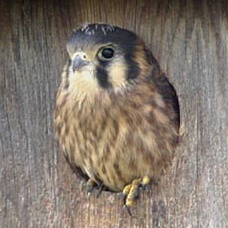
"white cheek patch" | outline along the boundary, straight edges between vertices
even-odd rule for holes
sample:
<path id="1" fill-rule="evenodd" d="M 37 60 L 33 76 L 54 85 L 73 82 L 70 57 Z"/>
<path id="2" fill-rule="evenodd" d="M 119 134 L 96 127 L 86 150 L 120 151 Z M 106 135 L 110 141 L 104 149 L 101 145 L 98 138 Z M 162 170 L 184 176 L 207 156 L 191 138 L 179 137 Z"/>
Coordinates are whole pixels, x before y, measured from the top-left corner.
<path id="1" fill-rule="evenodd" d="M 126 81 L 126 79 L 127 69 L 126 64 L 123 58 L 119 58 L 114 61 L 113 62 L 108 68 L 108 73 L 109 79 L 108 79 L 110 83 L 111 83 L 114 88 L 119 88 L 125 85 Z"/>
<path id="2" fill-rule="evenodd" d="M 82 71 L 78 71 L 74 72 L 72 76 L 72 80 L 80 80 L 85 81 L 89 83 L 93 82 L 94 76 L 94 72 L 92 70 L 88 69 L 89 70 L 85 69 L 85 70 L 83 69 Z"/>
<path id="3" fill-rule="evenodd" d="M 81 69 L 78 71 L 72 72 L 74 71 L 70 71 L 69 76 L 69 85 L 70 83 L 69 89 L 75 93 L 82 94 L 87 94 L 92 93 L 98 90 L 98 85 L 97 80 L 95 74 L 95 66 L 91 64 L 91 65 L 86 66 Z"/>

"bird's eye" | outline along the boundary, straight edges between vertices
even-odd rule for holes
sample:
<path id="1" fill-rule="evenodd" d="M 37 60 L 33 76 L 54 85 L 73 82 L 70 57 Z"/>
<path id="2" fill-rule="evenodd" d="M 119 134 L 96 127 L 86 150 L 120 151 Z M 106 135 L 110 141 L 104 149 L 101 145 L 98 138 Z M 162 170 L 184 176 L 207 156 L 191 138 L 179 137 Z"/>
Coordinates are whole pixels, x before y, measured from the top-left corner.
<path id="1" fill-rule="evenodd" d="M 100 51 L 98 55 L 101 60 L 109 60 L 113 58 L 114 54 L 114 50 L 112 48 L 108 47 L 109 48 L 104 48 Z"/>

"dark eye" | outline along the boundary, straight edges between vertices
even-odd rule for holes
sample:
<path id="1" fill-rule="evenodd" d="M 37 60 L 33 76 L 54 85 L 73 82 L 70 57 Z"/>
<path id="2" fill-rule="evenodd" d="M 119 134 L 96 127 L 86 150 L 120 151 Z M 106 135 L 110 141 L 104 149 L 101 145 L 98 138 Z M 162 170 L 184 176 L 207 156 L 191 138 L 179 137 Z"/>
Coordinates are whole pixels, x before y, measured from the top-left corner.
<path id="1" fill-rule="evenodd" d="M 103 48 L 99 53 L 99 55 L 98 55 L 101 60 L 109 60 L 113 58 L 114 54 L 114 50 L 112 48 L 108 47 L 109 48 Z"/>

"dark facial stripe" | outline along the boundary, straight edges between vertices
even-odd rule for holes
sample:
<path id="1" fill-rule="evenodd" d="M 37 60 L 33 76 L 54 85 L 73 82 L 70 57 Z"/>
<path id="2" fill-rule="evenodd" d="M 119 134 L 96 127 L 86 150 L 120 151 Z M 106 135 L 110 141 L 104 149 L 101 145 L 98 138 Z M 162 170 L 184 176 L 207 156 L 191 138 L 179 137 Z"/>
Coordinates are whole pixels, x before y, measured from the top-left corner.
<path id="1" fill-rule="evenodd" d="M 69 69 L 72 63 L 71 59 L 70 58 L 68 59 L 66 65 L 67 63 L 67 71 L 66 74 L 67 72 L 66 77 L 68 80 L 69 76 Z"/>
<path id="2" fill-rule="evenodd" d="M 108 74 L 105 68 L 101 66 L 98 66 L 97 69 L 97 74 L 96 72 L 97 79 L 99 84 L 102 88 L 107 89 L 111 87 L 111 85 L 108 80 Z"/>
<path id="3" fill-rule="evenodd" d="M 71 64 L 71 60 L 69 59 L 68 58 L 66 73 L 66 77 L 64 81 L 63 87 L 64 89 L 68 89 L 69 85 L 69 68 Z"/>

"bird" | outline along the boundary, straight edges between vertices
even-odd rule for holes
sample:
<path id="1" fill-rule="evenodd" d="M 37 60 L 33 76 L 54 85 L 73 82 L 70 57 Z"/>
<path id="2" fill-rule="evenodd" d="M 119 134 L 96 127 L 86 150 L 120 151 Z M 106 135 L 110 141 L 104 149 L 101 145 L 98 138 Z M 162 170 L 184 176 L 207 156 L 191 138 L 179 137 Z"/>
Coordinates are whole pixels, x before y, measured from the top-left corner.
<path id="1" fill-rule="evenodd" d="M 75 170 L 80 170 L 82 174 L 86 176 L 88 180 L 85 185 L 90 191 L 95 186 L 115 192 L 122 192 L 124 196 L 124 204 L 128 207 L 134 206 L 140 188 L 148 185 L 154 179 L 159 178 L 165 172 L 172 162 L 179 139 L 179 128 L 180 120 L 178 98 L 175 90 L 161 69 L 158 62 L 141 38 L 135 33 L 124 28 L 107 24 L 88 24 L 78 28 L 71 33 L 66 45 L 68 58 L 62 74 L 62 80 L 57 92 L 54 116 L 54 123 L 56 136 L 65 156 L 71 167 Z"/>

